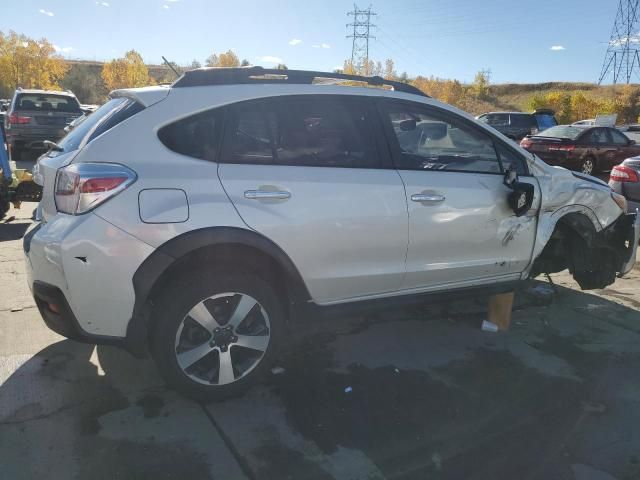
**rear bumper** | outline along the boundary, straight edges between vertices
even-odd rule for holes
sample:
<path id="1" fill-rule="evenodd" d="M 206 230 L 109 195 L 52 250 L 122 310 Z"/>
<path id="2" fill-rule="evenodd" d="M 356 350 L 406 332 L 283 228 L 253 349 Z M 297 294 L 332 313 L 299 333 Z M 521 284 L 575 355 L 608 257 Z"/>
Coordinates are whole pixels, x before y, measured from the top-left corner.
<path id="1" fill-rule="evenodd" d="M 114 345 L 125 346 L 125 339 L 118 337 L 112 337 L 97 335 L 92 335 L 83 330 L 70 307 L 62 290 L 55 286 L 39 281 L 35 281 L 32 286 L 32 292 L 38 309 L 46 325 L 55 332 L 67 338 L 85 343 Z"/>
<path id="2" fill-rule="evenodd" d="M 40 130 L 36 132 L 23 133 L 18 131 L 7 131 L 7 142 L 12 148 L 16 147 L 37 150 L 44 150 L 47 148 L 44 144 L 45 139 L 56 142 L 62 138 L 65 134 L 64 130 L 59 128 L 54 128 L 52 129 Z"/>

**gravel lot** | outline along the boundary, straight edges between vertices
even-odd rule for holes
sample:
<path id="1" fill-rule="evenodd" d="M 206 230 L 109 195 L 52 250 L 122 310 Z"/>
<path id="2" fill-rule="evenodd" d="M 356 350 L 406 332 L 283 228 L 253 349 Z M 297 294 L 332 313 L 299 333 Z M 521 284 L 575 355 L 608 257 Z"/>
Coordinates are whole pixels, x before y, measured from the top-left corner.
<path id="1" fill-rule="evenodd" d="M 553 276 L 558 289 L 548 303 L 524 290 L 518 293 L 511 332 L 495 334 L 478 329 L 485 314 L 485 299 L 479 298 L 453 304 L 381 312 L 364 317 L 334 318 L 300 331 L 278 363 L 285 370 L 240 399 L 206 406 L 187 400 L 164 388 L 151 361 L 137 361 L 119 349 L 77 344 L 47 330 L 33 304 L 25 281 L 20 238 L 27 227 L 34 205 L 24 205 L 11 223 L 0 223 L 0 477 L 10 479 L 32 478 L 129 479 L 151 478 L 276 479 L 463 479 L 640 479 L 640 301 L 638 268 L 606 290 L 582 293 L 565 273 Z"/>

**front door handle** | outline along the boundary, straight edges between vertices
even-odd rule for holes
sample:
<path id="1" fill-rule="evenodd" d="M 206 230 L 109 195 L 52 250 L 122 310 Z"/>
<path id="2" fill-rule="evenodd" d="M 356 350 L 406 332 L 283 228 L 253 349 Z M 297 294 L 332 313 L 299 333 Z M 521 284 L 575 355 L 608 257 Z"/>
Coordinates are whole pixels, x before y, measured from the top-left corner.
<path id="1" fill-rule="evenodd" d="M 256 190 L 248 190 L 244 192 L 244 196 L 246 199 L 263 200 L 283 200 L 291 198 L 291 193 L 287 191 L 278 191 Z"/>
<path id="2" fill-rule="evenodd" d="M 415 202 L 426 203 L 437 203 L 441 202 L 445 200 L 445 196 L 437 194 L 413 194 L 410 199 Z"/>

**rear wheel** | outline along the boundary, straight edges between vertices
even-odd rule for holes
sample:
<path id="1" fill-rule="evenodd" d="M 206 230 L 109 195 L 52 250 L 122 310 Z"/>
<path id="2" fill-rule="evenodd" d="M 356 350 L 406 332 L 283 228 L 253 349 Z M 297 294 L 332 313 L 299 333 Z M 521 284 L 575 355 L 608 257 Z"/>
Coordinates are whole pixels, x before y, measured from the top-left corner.
<path id="1" fill-rule="evenodd" d="M 219 271 L 211 273 L 205 273 L 174 283 L 163 291 L 155 308 L 156 322 L 151 341 L 151 350 L 161 375 L 170 386 L 191 397 L 200 400 L 220 400 L 239 395 L 261 380 L 267 371 L 282 337 L 284 324 L 282 310 L 275 294 L 270 285 L 255 274 Z"/>
<path id="2" fill-rule="evenodd" d="M 586 157 L 582 162 L 580 169 L 581 173 L 592 175 L 595 171 L 596 167 L 596 163 L 594 158 L 592 157 Z"/>

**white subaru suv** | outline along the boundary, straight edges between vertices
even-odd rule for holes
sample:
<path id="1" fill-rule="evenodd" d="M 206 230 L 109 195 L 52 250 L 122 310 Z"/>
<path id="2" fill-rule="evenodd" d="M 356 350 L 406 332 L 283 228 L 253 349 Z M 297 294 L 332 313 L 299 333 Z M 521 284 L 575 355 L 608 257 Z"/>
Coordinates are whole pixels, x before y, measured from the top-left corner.
<path id="1" fill-rule="evenodd" d="M 633 268 L 640 229 L 636 214 L 625 214 L 625 199 L 597 179 L 547 165 L 505 137 L 462 112 L 434 100 L 409 85 L 371 77 L 318 72 L 269 70 L 254 67 L 231 69 L 198 69 L 186 73 L 171 86 L 113 91 L 109 101 L 79 125 L 40 159 L 34 175 L 44 188 L 37 219 L 24 238 L 29 283 L 43 319 L 50 328 L 67 337 L 92 343 L 122 345 L 137 356 L 150 352 L 168 384 L 197 399 L 219 399 L 238 394 L 261 378 L 293 323 L 315 321 L 319 314 L 348 304 L 363 307 L 396 300 L 443 294 L 511 291 L 517 282 L 542 273 L 569 269 L 583 289 L 604 287 Z"/>

